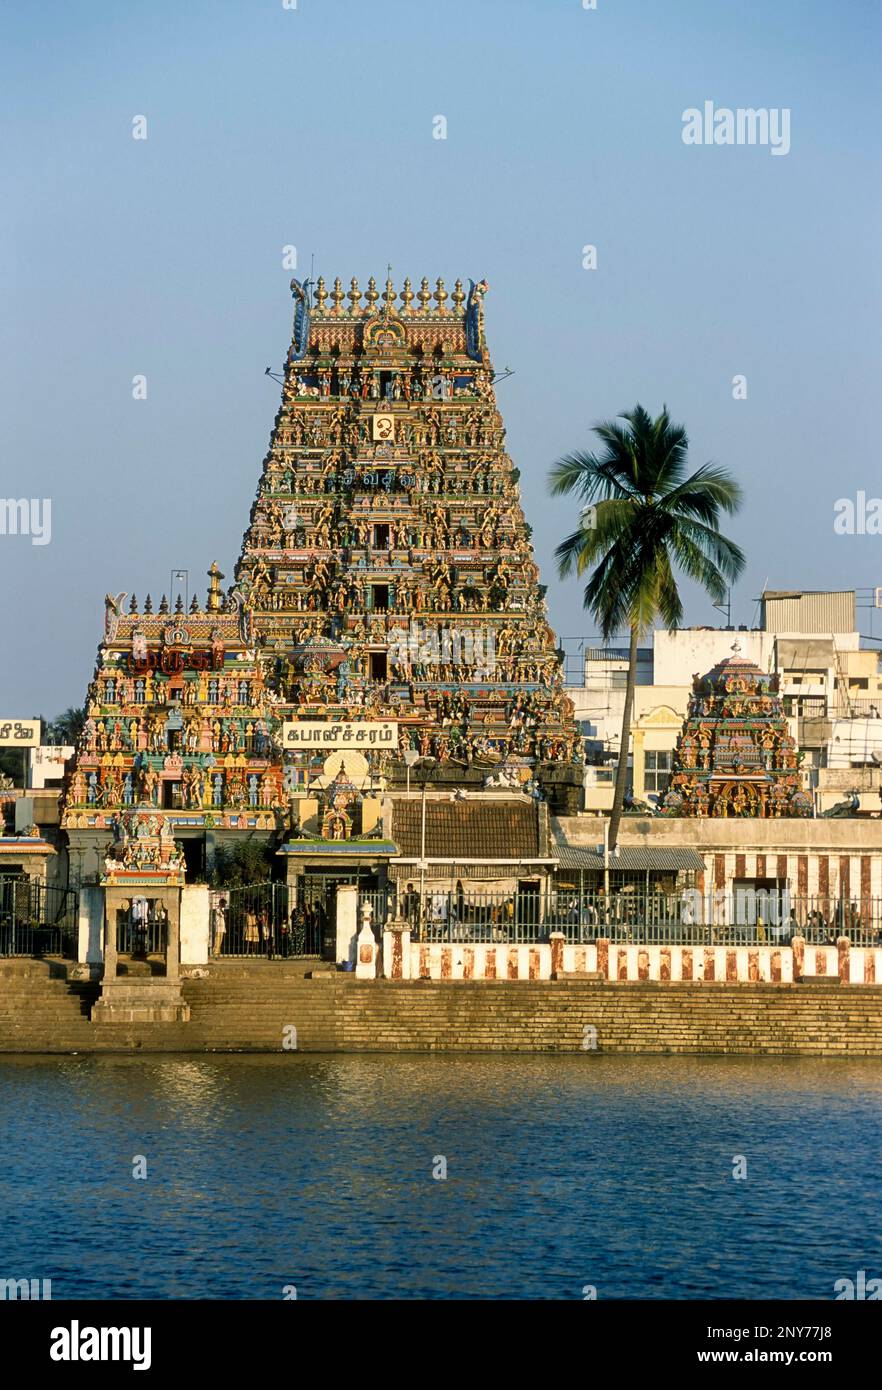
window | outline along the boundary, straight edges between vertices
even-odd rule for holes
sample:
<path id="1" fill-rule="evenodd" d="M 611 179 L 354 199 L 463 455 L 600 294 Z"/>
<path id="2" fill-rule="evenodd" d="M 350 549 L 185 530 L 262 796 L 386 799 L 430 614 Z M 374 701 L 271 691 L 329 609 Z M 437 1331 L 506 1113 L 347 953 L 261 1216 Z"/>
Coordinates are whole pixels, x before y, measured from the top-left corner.
<path id="1" fill-rule="evenodd" d="M 370 678 L 375 681 L 384 681 L 387 677 L 387 652 L 370 652 Z"/>
<path id="2" fill-rule="evenodd" d="M 665 790 L 671 773 L 672 763 L 672 753 L 668 751 L 650 751 L 645 753 L 644 780 L 644 787 L 647 792 L 661 793 Z"/>

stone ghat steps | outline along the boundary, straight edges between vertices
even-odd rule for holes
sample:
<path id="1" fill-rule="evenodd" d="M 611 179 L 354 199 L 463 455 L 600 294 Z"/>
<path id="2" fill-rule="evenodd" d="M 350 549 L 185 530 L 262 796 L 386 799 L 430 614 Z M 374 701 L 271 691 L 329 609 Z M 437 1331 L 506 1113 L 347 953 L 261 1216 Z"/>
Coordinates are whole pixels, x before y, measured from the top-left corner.
<path id="1" fill-rule="evenodd" d="M 171 1025 L 92 1025 L 86 1013 L 100 989 L 96 983 L 68 982 L 57 963 L 0 961 L 0 1052 L 143 1052 L 285 1051 L 286 1029 L 296 1027 L 298 1050 L 305 1052 L 373 1051 L 582 1052 L 635 1053 L 694 1053 L 838 1055 L 882 1057 L 882 987 L 621 984 L 568 980 L 557 982 L 362 982 L 338 973 L 314 980 L 304 977 L 314 962 L 211 964 L 206 978 L 185 978 L 182 990 L 191 1007 L 191 1022 Z"/>

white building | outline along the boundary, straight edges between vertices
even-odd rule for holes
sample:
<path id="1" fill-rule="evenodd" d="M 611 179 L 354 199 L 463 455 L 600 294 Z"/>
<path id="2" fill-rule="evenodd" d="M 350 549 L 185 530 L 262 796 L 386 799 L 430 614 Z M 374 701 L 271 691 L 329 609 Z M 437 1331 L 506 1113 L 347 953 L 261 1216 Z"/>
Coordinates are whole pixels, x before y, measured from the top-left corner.
<path id="1" fill-rule="evenodd" d="M 756 629 L 703 627 L 653 631 L 652 646 L 639 650 L 629 761 L 629 782 L 638 800 L 663 794 L 671 770 L 672 756 L 686 712 L 694 675 L 703 675 L 731 654 L 734 646 L 764 671 L 777 672 L 784 711 L 799 747 L 807 786 L 816 789 L 819 812 L 842 800 L 853 788 L 861 794 L 861 810 L 879 811 L 882 753 L 882 677 L 879 652 L 862 648 L 856 621 L 856 592 L 766 591 L 761 599 L 761 626 Z M 627 678 L 627 648 L 587 647 L 585 651 L 583 683 L 568 685 L 586 745 L 585 810 L 605 811 L 611 806 Z"/>

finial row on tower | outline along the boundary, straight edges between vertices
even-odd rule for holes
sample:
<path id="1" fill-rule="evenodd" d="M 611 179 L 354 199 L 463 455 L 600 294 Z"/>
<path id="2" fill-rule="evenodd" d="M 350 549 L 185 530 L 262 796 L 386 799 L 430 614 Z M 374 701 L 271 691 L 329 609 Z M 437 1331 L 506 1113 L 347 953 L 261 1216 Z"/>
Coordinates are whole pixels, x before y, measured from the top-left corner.
<path id="1" fill-rule="evenodd" d="M 461 279 L 457 279 L 452 296 L 446 289 L 444 280 L 438 277 L 434 293 L 430 288 L 428 279 L 423 277 L 419 290 L 414 294 L 410 278 L 405 279 L 400 293 L 395 290 L 391 277 L 387 277 L 382 295 L 378 292 L 376 278 L 369 278 L 367 291 L 361 292 L 357 278 L 353 277 L 348 292 L 344 292 L 340 277 L 335 278 L 332 290 L 328 293 L 324 277 L 318 277 L 314 292 L 314 310 L 317 316 L 344 317 L 366 316 L 375 313 L 377 302 L 383 298 L 383 312 L 394 311 L 401 315 L 428 315 L 447 316 L 452 312 L 447 307 L 447 301 L 452 300 L 453 314 L 461 315 L 467 298 Z M 434 299 L 435 307 L 429 310 Z M 397 299 L 401 302 L 396 309 Z M 327 308 L 330 299 L 331 308 Z"/>
<path id="2" fill-rule="evenodd" d="M 221 589 L 221 582 L 225 576 L 214 561 L 208 572 L 210 584 L 205 609 L 201 608 L 197 595 L 193 595 L 188 611 L 191 615 L 216 612 L 227 611 L 228 607 L 226 596 Z M 171 607 L 167 596 L 163 593 L 159 605 L 155 611 L 150 593 L 146 597 L 143 607 L 139 608 L 138 599 L 133 592 L 128 607 L 129 615 L 143 614 L 148 616 L 153 615 L 154 611 L 160 615 L 167 615 L 171 613 Z M 183 596 L 179 593 L 175 599 L 174 610 L 175 615 L 183 616 L 185 611 Z M 124 599 L 125 595 L 120 595 L 120 600 Z"/>

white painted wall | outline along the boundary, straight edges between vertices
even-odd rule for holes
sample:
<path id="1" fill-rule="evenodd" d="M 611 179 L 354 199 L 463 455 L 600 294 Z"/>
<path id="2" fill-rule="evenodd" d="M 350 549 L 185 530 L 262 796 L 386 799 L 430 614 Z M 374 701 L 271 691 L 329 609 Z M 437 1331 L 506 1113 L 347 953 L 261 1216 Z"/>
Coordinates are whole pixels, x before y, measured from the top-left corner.
<path id="1" fill-rule="evenodd" d="M 208 962 L 210 942 L 210 907 L 208 886 L 200 884 L 184 885 L 182 890 L 180 915 L 181 965 L 200 965 Z"/>
<path id="2" fill-rule="evenodd" d="M 659 629 L 653 633 L 654 656 L 653 683 L 658 686 L 691 686 L 693 674 L 706 675 L 717 663 L 733 656 L 733 644 L 738 642 L 742 658 L 752 661 L 764 671 L 768 671 L 774 651 L 775 638 L 773 634 L 756 630 L 746 632 L 715 629 L 685 628 L 674 631 Z"/>
<path id="3" fill-rule="evenodd" d="M 104 890 L 101 886 L 90 885 L 81 888 L 79 892 L 78 927 L 78 947 L 77 958 L 80 963 L 99 964 L 103 961 Z"/>

